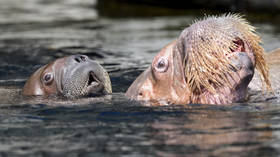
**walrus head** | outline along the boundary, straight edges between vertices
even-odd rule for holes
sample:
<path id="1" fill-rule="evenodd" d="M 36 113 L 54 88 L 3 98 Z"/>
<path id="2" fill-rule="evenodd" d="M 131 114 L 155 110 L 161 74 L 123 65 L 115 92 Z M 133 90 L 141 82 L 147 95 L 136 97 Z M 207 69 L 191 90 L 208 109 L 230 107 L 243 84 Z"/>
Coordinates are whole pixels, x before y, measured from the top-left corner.
<path id="1" fill-rule="evenodd" d="M 209 17 L 203 20 L 196 22 L 182 32 L 179 38 L 163 48 L 153 60 L 151 66 L 136 79 L 126 92 L 126 96 L 138 100 L 153 100 L 163 102 L 179 104 L 199 103 L 206 104 L 221 104 L 237 102 L 245 100 L 247 96 L 248 85 L 253 76 L 255 67 L 259 70 L 265 83 L 270 89 L 270 81 L 268 75 L 268 68 L 264 59 L 264 51 L 260 44 L 260 38 L 255 32 L 254 27 L 250 26 L 246 20 L 236 15 L 226 15 L 219 17 Z"/>
<path id="2" fill-rule="evenodd" d="M 82 96 L 105 94 L 112 93 L 111 82 L 108 74 L 104 68 L 99 64 L 97 62 L 90 59 L 84 55 L 72 55 L 64 58 L 60 58 L 40 68 L 28 79 L 24 86 L 22 93 L 24 95 L 58 95 L 63 96 L 68 98 L 72 98 Z"/>

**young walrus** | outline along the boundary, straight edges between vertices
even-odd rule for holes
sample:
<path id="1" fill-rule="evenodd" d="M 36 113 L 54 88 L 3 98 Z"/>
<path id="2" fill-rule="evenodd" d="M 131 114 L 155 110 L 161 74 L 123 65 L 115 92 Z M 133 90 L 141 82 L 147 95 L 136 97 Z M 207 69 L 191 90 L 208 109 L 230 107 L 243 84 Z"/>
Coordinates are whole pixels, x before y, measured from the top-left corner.
<path id="1" fill-rule="evenodd" d="M 248 86 L 253 76 L 255 67 L 260 73 L 263 81 L 269 90 L 271 87 L 270 80 L 268 74 L 268 67 L 264 59 L 264 50 L 260 45 L 261 39 L 255 32 L 255 28 L 248 24 L 245 19 L 237 15 L 224 15 L 219 17 L 208 17 L 202 20 L 195 22 L 183 31 L 178 39 L 174 41 L 161 50 L 158 55 L 154 58 L 150 67 L 137 78 L 127 91 L 125 95 L 132 99 L 141 100 L 154 100 L 159 102 L 178 104 L 200 103 L 205 104 L 223 104 L 243 101 L 247 98 Z"/>
<path id="2" fill-rule="evenodd" d="M 83 96 L 93 96 L 102 94 L 107 94 L 112 93 L 112 89 L 110 80 L 109 76 L 107 72 L 100 64 L 84 55 L 74 55 L 60 58 L 40 68 L 35 72 L 32 75 L 27 81 L 24 86 L 22 92 L 23 95 L 28 96 L 36 95 L 47 96 L 53 95 L 56 96 L 62 96 L 68 98 L 75 98 Z"/>

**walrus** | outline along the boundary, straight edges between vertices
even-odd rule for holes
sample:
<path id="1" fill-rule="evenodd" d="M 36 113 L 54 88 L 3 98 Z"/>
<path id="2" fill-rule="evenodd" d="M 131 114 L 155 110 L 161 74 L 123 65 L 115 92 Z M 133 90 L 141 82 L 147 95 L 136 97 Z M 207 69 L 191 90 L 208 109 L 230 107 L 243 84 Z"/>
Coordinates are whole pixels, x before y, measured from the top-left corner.
<path id="1" fill-rule="evenodd" d="M 226 104 L 245 101 L 248 95 L 248 85 L 252 79 L 256 68 L 259 72 L 263 85 L 267 91 L 271 91 L 271 84 L 269 74 L 269 69 L 264 56 L 264 49 L 260 46 L 261 40 L 254 27 L 249 24 L 243 17 L 233 14 L 218 16 L 210 16 L 195 22 L 188 27 L 180 34 L 179 38 L 169 44 L 160 51 L 154 58 L 150 67 L 137 78 L 127 90 L 126 95 L 130 99 L 154 102 L 164 102 L 160 104 L 188 104 L 192 103 L 207 104 Z"/>
<path id="2" fill-rule="evenodd" d="M 108 74 L 104 68 L 100 64 L 95 61 L 90 59 L 87 55 L 73 55 L 61 58 L 60 58 L 40 68 L 31 75 L 31 76 L 26 82 L 21 93 L 25 96 L 39 95 L 44 96 L 52 96 L 50 95 L 58 96 L 62 96 L 68 98 L 75 98 L 85 96 L 93 96 L 107 94 L 112 93 L 112 89 L 110 79 Z"/>

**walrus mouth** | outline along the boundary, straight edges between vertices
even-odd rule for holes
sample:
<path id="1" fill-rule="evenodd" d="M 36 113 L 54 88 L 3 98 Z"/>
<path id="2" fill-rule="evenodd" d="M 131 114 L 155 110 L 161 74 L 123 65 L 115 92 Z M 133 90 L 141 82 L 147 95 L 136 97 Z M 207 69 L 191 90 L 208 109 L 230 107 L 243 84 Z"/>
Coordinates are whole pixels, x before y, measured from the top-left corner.
<path id="1" fill-rule="evenodd" d="M 88 80 L 85 92 L 86 94 L 84 95 L 91 96 L 97 96 L 101 94 L 102 96 L 103 94 L 104 86 L 102 82 L 96 75 L 93 71 L 90 71 L 89 73 Z"/>
<path id="2" fill-rule="evenodd" d="M 89 96 L 96 96 L 103 95 L 104 86 L 102 82 L 96 75 L 93 71 L 90 71 L 89 74 L 88 80 L 86 88 L 87 89 L 83 92 L 87 93 L 84 95 Z"/>
<path id="3" fill-rule="evenodd" d="M 94 87 L 98 86 L 101 82 L 94 73 L 95 72 L 90 71 L 89 73 L 89 77 L 87 85 L 89 87 Z"/>

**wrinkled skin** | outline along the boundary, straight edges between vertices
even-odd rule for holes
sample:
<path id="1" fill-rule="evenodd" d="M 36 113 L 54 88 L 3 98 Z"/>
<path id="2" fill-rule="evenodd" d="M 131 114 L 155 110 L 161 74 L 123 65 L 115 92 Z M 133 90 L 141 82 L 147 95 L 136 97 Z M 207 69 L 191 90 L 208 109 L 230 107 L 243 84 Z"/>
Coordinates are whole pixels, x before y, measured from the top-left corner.
<path id="1" fill-rule="evenodd" d="M 38 69 L 26 82 L 22 91 L 22 94 L 26 96 L 37 95 L 48 96 L 50 95 L 61 96 L 69 98 L 73 98 L 83 96 L 93 96 L 103 94 L 107 94 L 112 93 L 111 84 L 109 76 L 105 69 L 101 65 L 84 55 L 72 55 L 64 58 L 60 58 Z"/>
<path id="2" fill-rule="evenodd" d="M 200 95 L 196 95 L 196 99 L 193 99 L 195 93 L 191 93 L 187 86 L 185 78 L 183 62 L 185 55 L 178 50 L 181 46 L 178 41 L 174 41 L 161 50 L 154 58 L 150 67 L 139 76 L 133 83 L 126 92 L 126 96 L 132 99 L 157 102 L 153 104 L 159 105 L 174 104 L 187 104 L 191 103 L 214 104 L 223 104 L 244 101 L 247 97 L 248 86 L 254 74 L 255 62 L 254 56 L 245 41 L 238 39 L 235 43 L 237 44 L 237 48 L 228 55 L 229 63 L 233 66 L 231 76 L 227 76 L 232 87 L 224 86 L 216 89 L 216 94 L 212 94 L 206 90 Z"/>

